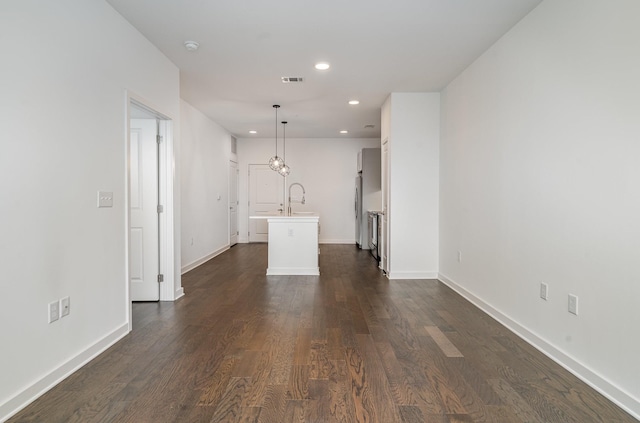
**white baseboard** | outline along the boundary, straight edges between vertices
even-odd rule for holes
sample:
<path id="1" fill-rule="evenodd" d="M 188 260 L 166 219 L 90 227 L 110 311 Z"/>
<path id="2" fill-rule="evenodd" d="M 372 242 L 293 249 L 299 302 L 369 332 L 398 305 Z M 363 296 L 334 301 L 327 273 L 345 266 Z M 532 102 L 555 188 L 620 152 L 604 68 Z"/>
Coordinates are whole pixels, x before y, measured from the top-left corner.
<path id="1" fill-rule="evenodd" d="M 174 296 L 174 300 L 177 300 L 185 295 L 183 286 L 182 288 L 181 286 L 180 288 L 176 290 Z"/>
<path id="2" fill-rule="evenodd" d="M 50 372 L 2 404 L 0 404 L 0 421 L 3 422 L 21 410 L 55 386 L 74 372 L 94 358 L 117 342 L 129 333 L 129 324 L 125 323 L 89 347 Z"/>
<path id="3" fill-rule="evenodd" d="M 312 276 L 319 275 L 319 267 L 299 267 L 293 268 L 281 267 L 276 268 L 268 268 L 265 275 L 310 275 Z"/>
<path id="4" fill-rule="evenodd" d="M 515 321 L 444 275 L 438 273 L 438 279 L 483 311 L 492 317 L 515 334 L 577 377 L 640 421 L 640 400 L 634 397 L 599 374 L 537 335 Z"/>
<path id="5" fill-rule="evenodd" d="M 402 280 L 405 279 L 438 279 L 438 273 L 433 271 L 429 272 L 421 271 L 393 271 L 388 273 L 388 279 Z"/>
<path id="6" fill-rule="evenodd" d="M 319 244 L 351 244 L 356 245 L 355 240 L 351 239 L 319 239 Z"/>
<path id="7" fill-rule="evenodd" d="M 186 265 L 182 266 L 181 271 L 181 275 L 183 275 L 187 272 L 197 267 L 211 259 L 224 252 L 230 249 L 230 245 L 226 245 L 211 253 Z"/>

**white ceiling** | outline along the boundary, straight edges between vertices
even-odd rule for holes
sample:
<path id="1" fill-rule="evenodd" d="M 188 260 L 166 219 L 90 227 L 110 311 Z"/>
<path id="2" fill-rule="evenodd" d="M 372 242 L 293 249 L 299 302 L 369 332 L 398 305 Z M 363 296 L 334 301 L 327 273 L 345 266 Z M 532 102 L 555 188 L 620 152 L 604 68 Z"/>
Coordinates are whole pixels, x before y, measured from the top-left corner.
<path id="1" fill-rule="evenodd" d="M 281 104 L 278 120 L 288 120 L 287 137 L 380 137 L 380 107 L 390 92 L 420 92 L 439 91 L 523 17 L 539 4 L 541 0 L 292 0 L 265 1 L 260 0 L 106 0 L 180 68 L 181 97 L 237 137 L 274 137 L 275 115 L 272 104 Z M 305 77 L 305 82 L 298 84 L 282 84 L 282 76 Z M 189 52 L 183 47 L 186 40 L 196 40 L 201 46 L 196 52 Z M 313 69 L 317 61 L 330 62 L 331 68 L 323 72 Z M 358 106 L 347 105 L 349 99 L 361 100 Z M 375 129 L 364 129 L 366 124 L 375 124 Z M 343 129 L 349 130 L 348 136 L 338 134 Z M 256 130 L 259 134 L 249 135 L 248 130 Z"/>

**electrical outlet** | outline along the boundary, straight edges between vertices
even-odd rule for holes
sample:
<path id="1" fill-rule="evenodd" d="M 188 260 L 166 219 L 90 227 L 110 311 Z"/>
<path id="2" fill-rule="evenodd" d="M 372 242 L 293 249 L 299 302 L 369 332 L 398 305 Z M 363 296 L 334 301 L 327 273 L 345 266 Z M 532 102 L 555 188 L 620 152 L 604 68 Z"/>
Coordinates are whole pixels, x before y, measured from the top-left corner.
<path id="1" fill-rule="evenodd" d="M 70 296 L 69 298 L 68 296 L 61 299 L 60 300 L 60 316 L 63 317 L 69 315 L 70 311 Z"/>
<path id="2" fill-rule="evenodd" d="M 540 283 L 540 298 L 544 299 L 542 300 L 547 300 L 548 298 L 548 285 L 545 283 Z"/>
<path id="3" fill-rule="evenodd" d="M 98 190 L 97 197 L 98 202 L 97 206 L 100 208 L 109 207 L 113 207 L 113 192 L 99 191 Z"/>
<path id="4" fill-rule="evenodd" d="M 575 315 L 578 315 L 578 298 L 577 296 L 573 294 L 569 294 L 568 299 L 568 309 L 569 313 L 571 313 Z"/>
<path id="5" fill-rule="evenodd" d="M 51 323 L 59 319 L 59 303 L 60 302 L 56 301 L 48 304 L 48 322 Z"/>

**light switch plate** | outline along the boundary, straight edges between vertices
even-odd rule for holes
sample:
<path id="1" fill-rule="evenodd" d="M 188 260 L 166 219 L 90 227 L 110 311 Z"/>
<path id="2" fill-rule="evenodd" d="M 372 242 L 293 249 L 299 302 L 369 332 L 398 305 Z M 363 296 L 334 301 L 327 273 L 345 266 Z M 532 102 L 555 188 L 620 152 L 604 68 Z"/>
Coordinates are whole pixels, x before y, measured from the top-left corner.
<path id="1" fill-rule="evenodd" d="M 48 305 L 48 322 L 51 323 L 58 320 L 59 318 L 59 303 L 60 302 L 57 301 L 50 303 Z"/>
<path id="2" fill-rule="evenodd" d="M 568 309 L 569 313 L 576 315 L 578 315 L 578 298 L 577 296 L 573 294 L 569 294 L 568 299 Z"/>
<path id="3" fill-rule="evenodd" d="M 60 316 L 63 317 L 69 315 L 70 311 L 70 296 L 69 298 L 68 296 L 61 299 L 60 300 Z"/>
<path id="4" fill-rule="evenodd" d="M 548 285 L 545 283 L 540 283 L 540 298 L 544 300 L 547 300 L 548 298 Z"/>
<path id="5" fill-rule="evenodd" d="M 101 208 L 109 207 L 113 207 L 113 192 L 99 191 L 98 192 L 98 207 Z"/>

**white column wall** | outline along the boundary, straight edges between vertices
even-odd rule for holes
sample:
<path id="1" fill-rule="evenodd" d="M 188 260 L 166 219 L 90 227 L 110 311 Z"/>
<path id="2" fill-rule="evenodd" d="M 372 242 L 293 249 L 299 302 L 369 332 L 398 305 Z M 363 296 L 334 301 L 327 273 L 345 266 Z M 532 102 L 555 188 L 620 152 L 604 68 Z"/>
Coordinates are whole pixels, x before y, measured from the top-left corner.
<path id="1" fill-rule="evenodd" d="M 640 296 L 640 197 L 638 189 L 640 178 L 640 49 L 639 1 L 557 0 L 543 2 L 447 87 L 442 98 L 440 268 L 441 278 L 633 413 L 640 417 L 640 339 L 637 327 L 640 322 L 637 301 Z M 579 314 L 575 316 L 567 312 L 568 293 L 579 297 Z M 550 286 L 548 302 L 539 298 L 539 286 L 542 281 Z"/>
<path id="2" fill-rule="evenodd" d="M 380 139 L 337 138 L 333 139 L 307 138 L 286 138 L 286 163 L 293 169 L 287 180 L 287 187 L 294 182 L 302 183 L 306 191 L 306 205 L 293 204 L 294 210 L 318 212 L 320 216 L 321 231 L 319 238 L 320 243 L 355 243 L 355 219 L 354 214 L 355 180 L 357 173 L 357 152 L 363 148 L 379 147 Z M 240 177 L 239 212 L 239 242 L 248 242 L 248 164 L 267 164 L 270 157 L 275 153 L 274 138 L 240 138 L 238 142 L 238 152 Z"/>
<path id="3" fill-rule="evenodd" d="M 230 133 L 189 104 L 181 100 L 181 197 L 181 224 L 182 238 L 181 242 L 182 270 L 189 270 L 229 248 L 229 205 L 228 186 L 229 162 L 231 158 L 231 137 Z"/>
<path id="4" fill-rule="evenodd" d="M 384 128 L 383 140 L 389 134 L 389 159 L 390 167 L 388 216 L 389 222 L 389 278 L 394 279 L 417 279 L 436 278 L 438 273 L 439 235 L 439 154 L 440 132 L 440 93 L 392 93 L 383 107 L 386 116 L 383 116 Z"/>
<path id="5" fill-rule="evenodd" d="M 179 114 L 179 74 L 177 68 L 105 2 L 77 0 L 42 1 L 25 0 L 2 3 L 0 7 L 0 49 L 2 53 L 0 110 L 1 144 L 0 165 L 0 256 L 2 260 L 0 327 L 0 420 L 17 410 L 87 360 L 128 332 L 128 295 L 126 241 L 126 95 L 128 90 L 174 120 L 176 133 Z M 51 324 L 47 322 L 47 304 L 67 296 L 71 298 L 71 314 Z M 97 208 L 97 190 L 114 192 L 113 208 Z M 173 197 L 179 202 L 179 191 Z"/>

